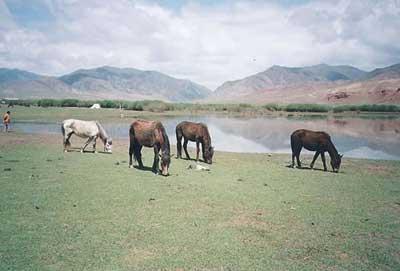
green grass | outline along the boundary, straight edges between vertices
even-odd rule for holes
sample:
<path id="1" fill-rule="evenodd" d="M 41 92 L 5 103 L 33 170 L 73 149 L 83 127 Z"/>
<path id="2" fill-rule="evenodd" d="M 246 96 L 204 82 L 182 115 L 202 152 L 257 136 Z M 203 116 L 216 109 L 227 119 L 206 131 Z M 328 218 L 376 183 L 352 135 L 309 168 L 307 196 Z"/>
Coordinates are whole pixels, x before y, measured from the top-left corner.
<path id="1" fill-rule="evenodd" d="M 127 141 L 116 140 L 113 155 L 71 152 L 63 154 L 60 137 L 12 134 L 0 134 L 0 270 L 393 270 L 400 266 L 400 162 L 344 159 L 341 173 L 286 168 L 290 156 L 282 155 L 217 153 L 210 172 L 200 172 L 186 169 L 190 161 L 172 159 L 169 177 L 157 176 L 150 172 L 127 168 Z M 152 162 L 152 151 L 146 148 L 143 162 L 149 167 Z M 310 162 L 310 157 L 302 157 L 306 164 Z M 315 167 L 323 168 L 319 160 Z"/>

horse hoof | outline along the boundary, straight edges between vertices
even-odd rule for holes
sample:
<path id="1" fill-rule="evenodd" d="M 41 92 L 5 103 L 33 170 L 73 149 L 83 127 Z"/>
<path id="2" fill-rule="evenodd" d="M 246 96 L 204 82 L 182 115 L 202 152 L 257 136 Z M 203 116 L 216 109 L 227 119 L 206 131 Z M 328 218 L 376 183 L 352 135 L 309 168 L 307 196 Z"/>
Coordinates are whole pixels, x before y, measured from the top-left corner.
<path id="1" fill-rule="evenodd" d="M 129 168 L 133 168 L 133 165 L 129 165 Z"/>

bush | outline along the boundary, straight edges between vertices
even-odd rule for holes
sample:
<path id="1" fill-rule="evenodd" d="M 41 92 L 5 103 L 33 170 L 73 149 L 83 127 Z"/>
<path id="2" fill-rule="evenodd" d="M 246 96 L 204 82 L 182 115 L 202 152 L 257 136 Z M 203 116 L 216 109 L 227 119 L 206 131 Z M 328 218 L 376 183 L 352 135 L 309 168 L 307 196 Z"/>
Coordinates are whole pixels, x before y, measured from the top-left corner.
<path id="1" fill-rule="evenodd" d="M 110 100 L 104 100 L 99 102 L 98 102 L 102 108 L 119 108 L 120 103 L 116 101 Z"/>
<path id="2" fill-rule="evenodd" d="M 284 109 L 285 111 L 290 112 L 329 112 L 331 108 L 331 107 L 327 105 L 317 104 L 288 104 Z"/>
<path id="3" fill-rule="evenodd" d="M 384 104 L 366 104 L 362 105 L 342 105 L 334 107 L 333 110 L 335 113 L 342 112 L 351 111 L 372 112 L 400 112 L 400 106 L 396 105 Z"/>
<path id="4" fill-rule="evenodd" d="M 39 100 L 38 101 L 38 106 L 43 107 L 56 107 L 61 105 L 61 102 L 59 100 L 51 99 L 41 99 Z"/>
<path id="5" fill-rule="evenodd" d="M 272 103 L 266 104 L 261 107 L 270 111 L 280 111 L 284 109 L 284 106 L 281 106 L 277 104 Z"/>
<path id="6" fill-rule="evenodd" d="M 63 107 L 77 107 L 79 102 L 79 100 L 75 99 L 64 99 L 60 101 L 60 106 Z"/>
<path id="7" fill-rule="evenodd" d="M 82 108 L 90 108 L 95 102 L 93 101 L 82 100 L 78 101 L 78 102 L 76 106 Z"/>

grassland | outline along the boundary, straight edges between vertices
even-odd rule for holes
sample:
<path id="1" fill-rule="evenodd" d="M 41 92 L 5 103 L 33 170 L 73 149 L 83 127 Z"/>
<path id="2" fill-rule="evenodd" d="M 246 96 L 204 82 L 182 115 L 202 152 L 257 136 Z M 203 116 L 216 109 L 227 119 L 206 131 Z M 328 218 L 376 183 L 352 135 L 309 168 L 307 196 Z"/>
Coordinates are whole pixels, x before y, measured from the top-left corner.
<path id="1" fill-rule="evenodd" d="M 127 141 L 116 140 L 113 155 L 72 152 L 63 154 L 59 136 L 1 133 L 0 138 L 0 244 L 0 270 L 397 270 L 400 264 L 400 162 L 344 159 L 341 173 L 337 174 L 315 170 L 288 169 L 289 156 L 285 155 L 217 153 L 210 172 L 197 171 L 186 169 L 192 161 L 172 159 L 170 177 L 162 177 L 145 170 L 129 169 L 127 163 Z M 150 167 L 153 152 L 145 150 L 144 163 Z M 304 157 L 306 164 L 311 157 Z"/>

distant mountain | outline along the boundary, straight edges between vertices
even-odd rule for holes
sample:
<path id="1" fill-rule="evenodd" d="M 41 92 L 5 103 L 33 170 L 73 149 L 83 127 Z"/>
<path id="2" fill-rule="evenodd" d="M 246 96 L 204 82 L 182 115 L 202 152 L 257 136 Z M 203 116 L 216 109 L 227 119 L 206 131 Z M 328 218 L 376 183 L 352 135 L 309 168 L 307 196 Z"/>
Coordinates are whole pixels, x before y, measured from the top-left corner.
<path id="1" fill-rule="evenodd" d="M 280 87 L 286 87 L 296 85 L 301 85 L 317 83 L 319 84 L 325 82 L 329 83 L 333 82 L 357 80 L 365 76 L 366 72 L 350 66 L 331 66 L 324 64 L 305 67 L 293 67 L 273 66 L 265 71 L 245 78 L 240 80 L 226 82 L 215 90 L 214 96 L 219 97 L 235 97 L 247 95 L 260 90 L 272 89 Z"/>
<path id="2" fill-rule="evenodd" d="M 400 103 L 400 64 L 374 70 L 370 72 L 366 72 L 350 66 L 330 66 L 325 64 L 315 65 L 316 66 L 290 68 L 292 67 L 273 66 L 265 71 L 239 80 L 226 82 L 216 89 L 214 93 L 207 99 L 208 101 L 217 102 L 276 103 Z"/>
<path id="3" fill-rule="evenodd" d="M 34 73 L 16 69 L 12 69 L 0 68 L 0 84 L 2 84 L 19 81 L 26 81 L 38 79 L 41 76 Z"/>
<path id="4" fill-rule="evenodd" d="M 368 79 L 396 79 L 400 78 L 400 63 L 394 65 L 383 68 L 376 69 L 366 74 L 365 78 Z"/>
<path id="5" fill-rule="evenodd" d="M 154 71 L 145 71 L 129 68 L 118 68 L 106 66 L 94 69 L 79 70 L 67 75 L 61 76 L 59 79 L 73 88 L 81 91 L 90 92 L 94 91 L 125 92 L 128 94 L 136 94 L 145 97 L 163 98 L 172 101 L 187 101 L 204 98 L 212 92 L 207 88 L 187 80 L 176 79 L 167 75 Z"/>
<path id="6" fill-rule="evenodd" d="M 187 80 L 177 79 L 155 71 L 145 71 L 129 68 L 118 68 L 105 66 L 93 69 L 82 69 L 60 77 L 55 77 L 43 76 L 19 70 L 0 69 L 0 96 L 26 98 L 37 98 L 41 97 L 56 98 L 60 98 L 71 97 L 85 99 L 157 99 L 169 101 L 189 101 L 203 99 L 212 92 L 205 87 Z"/>
<path id="7" fill-rule="evenodd" d="M 374 70 L 370 72 L 366 72 L 351 66 L 332 66 L 324 64 L 305 67 L 293 67 L 273 66 L 264 71 L 239 80 L 226 82 L 212 92 L 203 86 L 187 80 L 177 79 L 156 71 L 146 71 L 130 68 L 119 68 L 107 66 L 91 69 L 81 69 L 59 77 L 41 75 L 17 69 L 0 68 L 0 97 L 17 98 L 68 98 L 91 99 L 113 99 L 130 100 L 155 99 L 178 102 L 191 101 L 213 102 L 282 103 L 400 103 L 400 64 Z"/>

